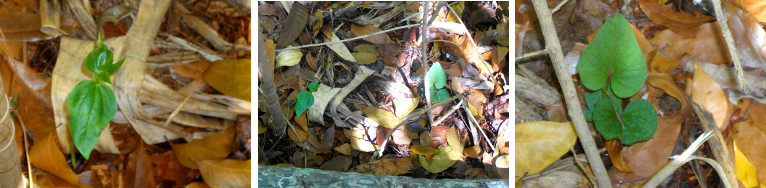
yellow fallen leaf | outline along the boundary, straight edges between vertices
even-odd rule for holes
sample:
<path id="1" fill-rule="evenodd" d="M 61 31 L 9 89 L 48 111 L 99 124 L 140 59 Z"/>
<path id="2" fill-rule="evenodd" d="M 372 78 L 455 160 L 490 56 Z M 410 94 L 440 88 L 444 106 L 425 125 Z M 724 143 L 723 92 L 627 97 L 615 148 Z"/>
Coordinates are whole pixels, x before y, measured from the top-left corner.
<path id="1" fill-rule="evenodd" d="M 351 145 L 353 148 L 359 151 L 366 152 L 371 152 L 375 150 L 375 148 L 370 141 L 366 140 L 367 137 L 365 135 L 364 130 L 354 130 L 344 129 L 344 133 L 346 137 L 350 139 Z"/>
<path id="2" fill-rule="evenodd" d="M 574 146 L 577 139 L 577 135 L 571 122 L 536 121 L 538 122 L 529 122 L 515 125 L 515 172 L 516 176 L 532 175 L 538 173 L 557 160 L 563 155 L 568 152 L 570 147 Z"/>
<path id="3" fill-rule="evenodd" d="M 403 117 L 407 115 L 414 110 L 417 106 L 419 102 L 418 98 L 399 98 L 401 99 L 397 99 L 393 100 L 393 104 L 395 108 L 395 116 L 399 117 Z"/>
<path id="4" fill-rule="evenodd" d="M 375 54 L 379 54 L 377 49 L 376 48 L 371 46 L 367 44 L 361 44 L 354 47 L 354 51 L 359 52 L 363 52 Z"/>
<path id="5" fill-rule="evenodd" d="M 446 137 L 447 137 L 447 141 L 450 147 L 452 147 L 452 152 L 456 152 L 460 156 L 462 156 L 462 154 L 464 147 L 464 141 L 460 135 L 458 130 L 457 130 L 456 126 L 452 126 L 448 131 Z"/>
<path id="6" fill-rule="evenodd" d="M 694 64 L 694 77 L 691 85 L 690 83 L 692 100 L 704 109 L 712 114 L 716 124 L 720 130 L 725 128 L 729 112 L 729 102 L 727 97 L 723 90 L 716 80 L 703 70 L 696 61 Z"/>
<path id="7" fill-rule="evenodd" d="M 465 2 L 463 2 L 461 1 L 451 6 L 457 15 L 462 15 L 462 13 L 465 7 Z M 456 16 L 450 11 L 449 12 L 447 16 L 446 22 L 452 22 L 459 23 L 459 22 Z"/>
<path id="8" fill-rule="evenodd" d="M 439 152 L 439 150 L 427 146 L 419 145 L 413 145 L 409 147 L 414 153 L 422 155 L 431 155 L 435 154 Z"/>
<path id="9" fill-rule="evenodd" d="M 203 75 L 204 81 L 211 86 L 222 93 L 229 96 L 248 101 L 250 101 L 251 93 L 251 64 L 250 59 L 240 59 L 236 60 L 221 60 L 214 62 L 211 66 Z"/>
<path id="10" fill-rule="evenodd" d="M 281 51 L 277 56 L 277 66 L 293 66 L 299 63 L 304 54 L 298 49 L 292 49 L 294 50 L 289 50 Z"/>
<path id="11" fill-rule="evenodd" d="M 430 159 L 430 161 L 425 158 L 427 157 L 419 157 L 419 161 L 423 168 L 427 170 L 432 173 L 437 173 L 441 172 L 454 165 L 461 156 L 463 151 L 457 152 L 452 150 L 452 147 L 443 146 L 439 148 L 439 152 Z"/>
<path id="12" fill-rule="evenodd" d="M 213 188 L 224 187 L 231 187 L 242 188 L 251 186 L 251 160 L 237 160 L 227 159 L 225 160 L 207 160 L 199 162 L 200 173 L 206 184 Z"/>
<path id="13" fill-rule="evenodd" d="M 181 164 L 192 169 L 198 169 L 198 162 L 206 160 L 220 160 L 226 158 L 231 152 L 231 145 L 233 144 L 235 131 L 234 126 L 230 126 L 222 131 L 198 140 L 193 141 L 185 144 L 174 144 L 170 143 L 172 149 Z"/>
<path id="14" fill-rule="evenodd" d="M 393 128 L 400 123 L 403 119 L 394 115 L 394 114 L 385 110 L 374 107 L 367 106 L 361 105 L 357 105 L 358 108 L 362 110 L 367 117 L 371 119 L 375 122 L 384 127 L 389 128 Z"/>
<path id="15" fill-rule="evenodd" d="M 739 149 L 737 145 L 736 141 L 733 141 L 735 157 L 735 172 L 738 179 L 747 187 L 755 187 L 760 185 L 760 187 L 764 187 L 764 185 L 760 184 L 757 178 L 757 174 L 754 166 L 747 158 Z"/>
<path id="16" fill-rule="evenodd" d="M 363 64 L 365 65 L 374 63 L 378 60 L 377 59 L 378 54 L 374 54 L 365 52 L 356 52 L 351 55 L 356 59 L 359 64 Z"/>

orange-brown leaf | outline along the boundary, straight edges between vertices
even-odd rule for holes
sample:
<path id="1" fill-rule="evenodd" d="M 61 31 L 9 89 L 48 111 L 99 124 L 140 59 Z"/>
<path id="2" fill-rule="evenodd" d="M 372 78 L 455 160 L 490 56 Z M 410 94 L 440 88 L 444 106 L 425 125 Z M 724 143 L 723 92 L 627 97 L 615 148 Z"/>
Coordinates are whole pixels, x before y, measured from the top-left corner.
<path id="1" fill-rule="evenodd" d="M 658 127 L 654 136 L 647 141 L 637 143 L 623 149 L 621 153 L 623 161 L 627 163 L 628 168 L 634 173 L 640 176 L 648 177 L 652 175 L 661 168 L 668 162 L 668 158 L 671 154 L 674 144 L 676 141 L 680 132 L 682 122 L 684 117 L 679 113 L 671 116 L 662 116 L 658 117 Z"/>
<path id="2" fill-rule="evenodd" d="M 184 144 L 170 144 L 179 161 L 186 167 L 193 169 L 199 169 L 197 162 L 205 160 L 221 160 L 228 156 L 231 152 L 231 145 L 233 144 L 235 131 L 233 126 L 229 126 L 225 130 L 206 137 L 202 139 L 192 141 L 192 142 Z"/>
<path id="3" fill-rule="evenodd" d="M 51 133 L 40 141 L 34 144 L 31 148 L 29 154 L 29 159 L 32 166 L 41 169 L 58 177 L 70 184 L 75 185 L 80 185 L 77 175 L 72 170 L 68 164 L 64 155 L 59 149 L 56 143 L 56 139 L 55 134 Z"/>
<path id="4" fill-rule="evenodd" d="M 251 187 L 251 160 L 237 160 L 227 159 L 225 160 L 207 160 L 198 162 L 200 173 L 205 183 L 211 187 Z"/>
<path id="5" fill-rule="evenodd" d="M 617 168 L 619 171 L 627 173 L 631 173 L 631 172 L 629 168 L 625 163 L 621 155 L 622 149 L 622 145 L 619 141 L 619 140 L 612 139 L 612 140 L 605 141 L 605 146 L 609 155 L 610 160 L 616 169 Z"/>
<path id="6" fill-rule="evenodd" d="M 730 110 L 728 98 L 716 80 L 703 70 L 696 61 L 694 64 L 694 77 L 691 85 L 690 83 L 692 100 L 704 109 L 712 114 L 716 124 L 719 129 L 724 129 L 728 121 Z"/>
<path id="7" fill-rule="evenodd" d="M 303 30 L 308 21 L 308 10 L 303 4 L 299 3 L 293 3 L 290 12 L 285 21 L 283 25 L 282 30 L 278 39 L 276 47 L 279 48 L 283 48 L 289 45 L 298 37 Z"/>
<path id="8" fill-rule="evenodd" d="M 695 16 L 687 13 L 676 12 L 672 9 L 672 5 L 659 5 L 656 0 L 639 0 L 639 5 L 649 19 L 653 22 L 667 27 L 675 32 L 687 37 L 692 36 L 694 31 L 702 24 L 712 21 L 714 18 L 703 14 L 699 14 Z"/>
<path id="9" fill-rule="evenodd" d="M 242 59 L 238 60 L 221 60 L 214 62 L 212 66 L 204 73 L 203 77 L 206 83 L 222 93 L 229 96 L 248 101 L 250 101 L 251 93 L 251 74 L 250 70 L 251 64 L 250 59 Z"/>
<path id="10" fill-rule="evenodd" d="M 361 26 L 355 25 L 351 25 L 351 31 L 354 35 L 359 36 L 363 36 L 382 31 L 382 30 L 376 27 L 371 25 Z M 385 34 L 377 34 L 379 35 L 375 35 L 368 37 L 362 39 L 369 42 L 370 42 L 374 44 L 391 44 L 394 42 Z"/>

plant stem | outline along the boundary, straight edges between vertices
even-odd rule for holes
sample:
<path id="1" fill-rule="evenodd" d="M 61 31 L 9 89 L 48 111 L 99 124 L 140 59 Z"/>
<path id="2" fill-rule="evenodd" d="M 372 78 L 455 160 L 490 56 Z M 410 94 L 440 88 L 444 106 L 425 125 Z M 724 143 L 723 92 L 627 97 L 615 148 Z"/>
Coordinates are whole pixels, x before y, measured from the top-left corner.
<path id="1" fill-rule="evenodd" d="M 716 19 L 722 31 L 722 34 L 725 40 L 733 63 L 735 68 L 736 74 L 736 79 L 739 87 L 744 94 L 750 94 L 750 92 L 743 74 L 743 69 L 739 59 L 731 32 L 727 24 L 727 19 L 722 9 L 721 2 L 720 0 L 712 0 L 712 4 L 714 5 Z"/>
<path id="2" fill-rule="evenodd" d="M 620 108 L 621 108 L 621 104 L 620 107 L 618 107 L 614 102 L 614 96 L 607 90 L 609 90 L 609 86 L 607 83 L 607 87 L 605 87 L 603 91 L 610 101 L 614 113 L 615 113 L 618 120 L 620 124 L 622 129 L 625 130 L 625 125 L 622 119 L 621 113 L 619 113 L 618 108 Z"/>
<path id="3" fill-rule="evenodd" d="M 532 2 L 539 20 L 546 45 L 545 49 L 551 50 L 549 54 L 555 71 L 563 92 L 569 115 L 572 120 L 579 139 L 585 152 L 586 156 L 595 175 L 599 187 L 604 188 L 611 188 L 612 184 L 608 176 L 599 152 L 584 117 L 574 85 L 564 60 L 560 42 L 558 38 L 552 18 L 552 15 L 545 0 L 533 0 Z"/>

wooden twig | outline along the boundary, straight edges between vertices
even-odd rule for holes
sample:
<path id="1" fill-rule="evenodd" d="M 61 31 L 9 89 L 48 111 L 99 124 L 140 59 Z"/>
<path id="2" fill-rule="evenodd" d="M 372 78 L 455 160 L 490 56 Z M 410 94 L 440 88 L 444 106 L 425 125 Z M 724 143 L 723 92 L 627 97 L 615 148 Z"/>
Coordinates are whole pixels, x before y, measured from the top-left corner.
<path id="1" fill-rule="evenodd" d="M 549 52 L 547 49 L 543 49 L 543 50 L 536 51 L 528 53 L 523 54 L 522 56 L 515 59 L 515 62 L 518 63 L 532 58 L 540 56 L 545 55 Z"/>
<path id="2" fill-rule="evenodd" d="M 429 11 L 428 5 L 429 1 L 422 1 L 423 11 L 423 15 L 421 21 L 421 48 L 420 52 L 421 54 L 421 61 L 423 69 L 424 87 L 424 93 L 426 101 L 426 107 L 429 108 L 431 107 L 431 103 L 430 90 L 431 85 L 429 81 L 429 77 L 428 73 L 429 69 L 428 60 L 427 45 L 429 44 L 427 39 L 428 33 L 428 27 L 427 20 Z M 433 119 L 433 113 L 430 111 L 426 112 L 428 121 L 430 126 L 435 126 Z"/>
<path id="3" fill-rule="evenodd" d="M 481 57 L 478 57 L 478 58 L 486 70 L 493 70 L 481 56 L 477 49 L 478 47 L 470 33 L 471 32 L 465 32 L 466 36 L 474 47 L 474 52 Z M 461 15 L 458 15 L 454 9 L 450 6 L 446 6 L 457 19 L 461 25 L 465 26 L 461 18 Z M 497 83 L 497 82 L 492 75 L 488 76 L 493 83 Z"/>
<path id="4" fill-rule="evenodd" d="M 596 183 L 595 179 L 592 174 L 588 173 L 587 172 L 585 167 L 581 164 L 579 159 L 578 158 L 573 146 L 570 147 L 570 151 L 573 155 L 574 161 L 573 163 L 581 170 L 582 170 L 583 174 L 585 174 L 588 180 L 591 184 L 591 185 L 595 185 Z"/>
<path id="5" fill-rule="evenodd" d="M 572 120 L 579 139 L 591 167 L 595 175 L 599 187 L 604 188 L 611 188 L 612 185 L 589 128 L 585 121 L 581 106 L 572 80 L 564 60 L 560 42 L 558 38 L 552 18 L 552 15 L 545 0 L 532 0 L 533 4 L 539 20 L 546 45 L 545 48 L 550 50 L 550 57 L 565 98 L 569 115 Z"/>
<path id="6" fill-rule="evenodd" d="M 493 151 L 496 151 L 496 148 L 495 148 L 493 143 L 489 139 L 484 131 L 484 130 L 479 127 L 479 123 L 475 118 L 470 112 L 470 110 L 468 107 L 468 103 L 464 103 L 463 106 L 464 110 L 465 110 L 470 113 L 468 115 L 472 126 L 473 125 L 474 125 L 474 129 L 476 129 L 480 131 L 480 132 L 483 136 L 485 140 Z M 478 144 L 477 142 L 476 144 Z"/>
<path id="7" fill-rule="evenodd" d="M 714 158 L 721 163 L 725 176 L 721 176 L 722 180 L 726 180 L 731 181 L 727 183 L 734 185 L 737 185 L 737 181 L 735 173 L 735 167 L 732 161 L 734 158 L 731 154 L 727 148 L 725 139 L 723 138 L 722 134 L 718 128 L 712 115 L 708 112 L 703 109 L 697 104 L 691 100 L 691 98 L 687 96 L 687 100 L 699 119 L 702 127 L 704 131 L 712 133 L 712 138 L 709 142 Z"/>
<path id="8" fill-rule="evenodd" d="M 727 24 L 727 19 L 725 14 L 722 9 L 721 2 L 720 0 L 712 0 L 712 4 L 714 5 L 716 19 L 722 31 L 722 34 L 725 40 L 736 71 L 736 79 L 739 87 L 744 94 L 750 94 L 750 90 L 747 86 L 746 80 L 744 77 L 743 69 L 739 59 L 731 32 Z"/>
<path id="9" fill-rule="evenodd" d="M 410 114 L 396 126 L 387 133 L 382 144 L 380 149 L 376 151 L 378 155 L 376 157 L 372 157 L 371 159 L 380 158 L 385 150 L 385 146 L 391 137 L 393 133 L 404 125 L 411 119 L 420 115 L 421 114 L 425 113 L 427 111 L 433 110 L 433 108 L 447 104 L 457 99 L 463 99 L 467 93 L 468 92 L 465 93 L 456 95 L 442 102 L 427 108 L 423 109 L 420 110 Z"/>
<path id="10" fill-rule="evenodd" d="M 439 124 L 443 121 L 448 117 L 449 117 L 449 114 L 451 114 L 462 106 L 462 104 L 464 101 L 465 100 L 460 100 L 457 104 L 450 109 L 450 111 L 449 111 L 442 116 L 436 121 L 435 120 L 434 125 L 438 125 Z"/>
<path id="11" fill-rule="evenodd" d="M 643 188 L 650 188 L 657 187 L 668 177 L 673 174 L 675 170 L 687 162 L 696 159 L 704 161 L 713 167 L 718 174 L 722 181 L 723 185 L 727 188 L 731 188 L 733 184 L 729 181 L 735 181 L 732 183 L 736 183 L 736 179 L 732 180 L 727 177 L 728 176 L 725 171 L 719 163 L 714 160 L 707 158 L 692 156 L 692 152 L 693 153 L 707 140 L 714 135 L 714 131 L 707 131 L 694 141 L 682 154 L 670 157 L 673 159 L 669 162 L 646 182 L 643 186 Z"/>
<path id="12" fill-rule="evenodd" d="M 556 12 L 562 7 L 563 7 L 563 5 L 567 3 L 570 0 L 564 0 L 563 2 L 559 3 L 556 7 L 552 9 L 551 14 L 552 14 Z"/>
<path id="13" fill-rule="evenodd" d="M 326 42 L 324 43 L 312 44 L 300 46 L 283 48 L 282 49 L 278 49 L 275 51 L 280 51 L 297 49 L 311 47 L 321 46 L 330 44 L 347 42 L 361 39 L 369 37 L 380 34 L 402 29 L 406 29 L 416 27 L 421 25 L 419 24 L 409 24 L 411 25 L 407 25 L 393 28 L 377 32 L 362 36 L 336 41 Z"/>

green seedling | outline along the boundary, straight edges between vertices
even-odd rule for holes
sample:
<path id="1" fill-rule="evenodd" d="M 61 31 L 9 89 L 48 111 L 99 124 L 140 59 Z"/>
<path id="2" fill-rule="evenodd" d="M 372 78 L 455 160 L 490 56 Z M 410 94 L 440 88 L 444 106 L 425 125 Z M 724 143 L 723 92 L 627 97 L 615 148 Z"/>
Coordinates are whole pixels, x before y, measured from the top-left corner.
<path id="1" fill-rule="evenodd" d="M 427 85 L 430 89 L 430 97 L 433 101 L 438 103 L 446 100 L 450 98 L 449 92 L 445 89 L 443 89 L 446 84 L 446 76 L 440 63 L 436 62 L 432 65 L 427 73 L 429 78 Z"/>
<path id="2" fill-rule="evenodd" d="M 70 129 L 73 141 L 76 147 L 86 160 L 90 154 L 98 139 L 102 131 L 113 118 L 117 110 L 117 105 L 114 93 L 106 83 L 111 84 L 110 77 L 124 62 L 124 58 L 115 64 L 113 64 L 113 54 L 111 50 L 106 47 L 99 36 L 97 47 L 88 54 L 84 62 L 87 69 L 95 74 L 94 80 L 85 80 L 78 83 L 69 94 L 67 98 L 67 104 L 70 114 Z"/>
<path id="3" fill-rule="evenodd" d="M 319 84 L 318 82 L 314 81 L 308 84 L 308 91 L 302 91 L 298 96 L 296 100 L 297 100 L 295 107 L 296 118 L 298 116 L 299 116 L 306 110 L 311 106 L 312 106 L 314 102 L 314 98 L 312 94 L 312 93 L 317 91 Z"/>
<path id="4" fill-rule="evenodd" d="M 642 86 L 647 76 L 647 69 L 644 57 L 626 19 L 620 13 L 612 18 L 608 18 L 593 40 L 582 53 L 577 68 L 581 81 L 585 87 L 596 92 L 585 94 L 586 104 L 589 110 L 584 111 L 586 120 L 594 122 L 595 126 L 605 139 L 619 139 L 623 144 L 630 145 L 636 142 L 648 140 L 657 130 L 657 118 L 656 111 L 649 101 L 642 99 L 631 101 L 623 110 L 622 105 L 622 98 L 632 97 Z"/>

